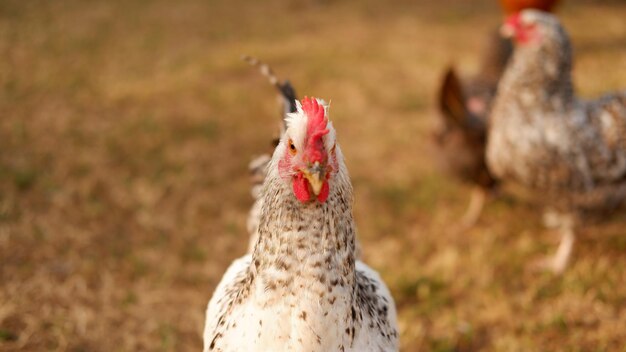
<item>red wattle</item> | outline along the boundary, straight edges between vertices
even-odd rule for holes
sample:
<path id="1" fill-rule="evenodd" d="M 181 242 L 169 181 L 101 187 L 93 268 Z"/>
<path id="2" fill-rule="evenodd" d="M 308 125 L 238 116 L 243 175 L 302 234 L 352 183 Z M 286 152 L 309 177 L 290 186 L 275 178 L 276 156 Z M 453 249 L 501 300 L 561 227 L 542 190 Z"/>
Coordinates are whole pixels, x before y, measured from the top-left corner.
<path id="1" fill-rule="evenodd" d="M 308 201 L 310 198 L 310 193 L 308 185 L 308 181 L 306 180 L 302 174 L 299 174 L 293 178 L 293 190 L 295 195 L 297 199 L 303 203 Z"/>
<path id="2" fill-rule="evenodd" d="M 317 197 L 318 201 L 322 202 L 322 203 L 326 201 L 329 195 L 329 186 L 328 181 L 324 181 L 324 182 L 320 191 L 320 192 Z"/>

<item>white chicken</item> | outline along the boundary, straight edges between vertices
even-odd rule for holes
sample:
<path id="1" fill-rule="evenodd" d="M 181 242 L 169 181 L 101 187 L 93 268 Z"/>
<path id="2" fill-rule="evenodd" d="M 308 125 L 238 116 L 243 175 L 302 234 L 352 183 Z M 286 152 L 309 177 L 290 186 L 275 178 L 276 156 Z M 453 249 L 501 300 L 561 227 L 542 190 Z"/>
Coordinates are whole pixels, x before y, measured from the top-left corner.
<path id="1" fill-rule="evenodd" d="M 297 107 L 297 112 L 289 115 L 286 129 L 270 161 L 263 187 L 259 234 L 253 253 L 236 260 L 227 271 L 208 304 L 204 334 L 204 351 L 397 351 L 398 339 L 395 305 L 389 291 L 377 273 L 355 258 L 355 225 L 352 214 L 353 197 L 351 184 L 334 128 L 327 118 L 327 106 L 320 100 L 305 98 Z"/>

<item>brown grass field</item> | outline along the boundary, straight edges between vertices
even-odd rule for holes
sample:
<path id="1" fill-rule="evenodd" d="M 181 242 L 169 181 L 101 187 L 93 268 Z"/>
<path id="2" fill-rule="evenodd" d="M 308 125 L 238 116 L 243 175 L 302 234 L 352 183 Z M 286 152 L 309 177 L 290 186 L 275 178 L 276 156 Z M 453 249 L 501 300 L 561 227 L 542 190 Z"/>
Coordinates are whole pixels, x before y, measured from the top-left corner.
<path id="1" fill-rule="evenodd" d="M 238 58 L 244 53 L 260 57 L 293 82 L 300 93 L 332 99 L 331 115 L 350 170 L 356 194 L 355 214 L 366 261 L 383 275 L 398 305 L 402 351 L 626 351 L 626 218 L 623 213 L 581 231 L 570 269 L 561 277 L 529 271 L 529 262 L 556 249 L 556 236 L 541 226 L 541 209 L 527 199 L 507 194 L 489 203 L 478 225 L 466 234 L 453 230 L 467 203 L 470 188 L 442 174 L 434 162 L 430 132 L 435 124 L 435 88 L 445 65 L 453 61 L 468 73 L 477 67 L 477 53 L 487 31 L 499 23 L 501 16 L 495 1 L 396 1 L 280 0 L 100 1 L 34 1 L 1 0 L 0 15 L 0 351 L 200 351 L 205 305 L 230 261 L 244 253 L 248 240 L 244 222 L 251 202 L 246 165 L 252 156 L 267 151 L 277 123 L 275 92 L 261 76 Z M 576 55 L 575 80 L 579 94 L 588 97 L 626 87 L 626 1 L 564 0 L 558 11 L 571 34 Z"/>

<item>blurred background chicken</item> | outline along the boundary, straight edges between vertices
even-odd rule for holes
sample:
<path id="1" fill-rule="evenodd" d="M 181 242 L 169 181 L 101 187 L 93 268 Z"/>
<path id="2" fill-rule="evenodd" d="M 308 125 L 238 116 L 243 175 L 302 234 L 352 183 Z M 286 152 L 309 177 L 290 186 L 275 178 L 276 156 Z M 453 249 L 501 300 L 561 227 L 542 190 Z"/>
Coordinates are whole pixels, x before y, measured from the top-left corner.
<path id="1" fill-rule="evenodd" d="M 513 14 L 525 9 L 536 9 L 548 12 L 552 10 L 559 0 L 499 0 L 500 4 L 507 15 Z"/>
<path id="2" fill-rule="evenodd" d="M 501 36 L 496 29 L 487 34 L 477 73 L 467 78 L 461 78 L 453 65 L 447 68 L 438 93 L 438 105 L 441 121 L 440 127 L 435 134 L 435 139 L 441 153 L 440 159 L 444 169 L 457 178 L 473 185 L 470 203 L 461 221 L 462 228 L 469 228 L 478 220 L 487 195 L 497 187 L 498 183 L 488 169 L 485 162 L 485 149 L 487 138 L 488 117 L 501 75 L 507 64 L 512 51 L 512 44 L 510 40 Z M 526 8 L 532 8 L 550 11 L 557 4 L 558 0 L 500 0 L 505 15 Z"/>
<path id="3" fill-rule="evenodd" d="M 541 265 L 559 274 L 566 268 L 574 243 L 574 230 L 577 224 L 592 214 L 613 209 L 626 198 L 626 91 L 605 96 L 594 101 L 583 101 L 575 95 L 571 77 L 572 51 L 568 35 L 555 16 L 536 10 L 526 10 L 510 16 L 502 28 L 503 33 L 515 41 L 514 53 L 500 83 L 490 119 L 489 139 L 487 149 L 488 166 L 498 178 L 519 183 L 535 192 L 553 212 L 554 225 L 558 226 L 561 238 L 557 253 Z"/>

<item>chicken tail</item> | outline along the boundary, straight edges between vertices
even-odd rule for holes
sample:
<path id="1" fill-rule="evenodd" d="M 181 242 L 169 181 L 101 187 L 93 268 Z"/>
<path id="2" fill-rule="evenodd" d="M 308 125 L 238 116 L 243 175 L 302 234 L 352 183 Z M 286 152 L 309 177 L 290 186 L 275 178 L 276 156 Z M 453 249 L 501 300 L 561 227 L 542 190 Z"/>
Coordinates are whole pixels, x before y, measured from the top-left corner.
<path id="1" fill-rule="evenodd" d="M 297 111 L 296 104 L 297 96 L 294 88 L 288 80 L 281 81 L 275 74 L 271 67 L 267 64 L 254 57 L 243 55 L 242 59 L 252 66 L 257 68 L 261 74 L 265 76 L 273 86 L 277 89 L 282 101 L 283 111 L 283 117 L 282 115 L 283 125 L 281 128 L 281 135 L 285 128 L 286 128 L 284 119 L 288 113 L 293 113 Z"/>
<path id="2" fill-rule="evenodd" d="M 438 102 L 442 117 L 447 126 L 451 125 L 459 127 L 463 126 L 468 113 L 465 103 L 465 99 L 460 81 L 456 72 L 451 65 L 447 70 L 444 76 L 443 81 L 439 90 Z"/>

